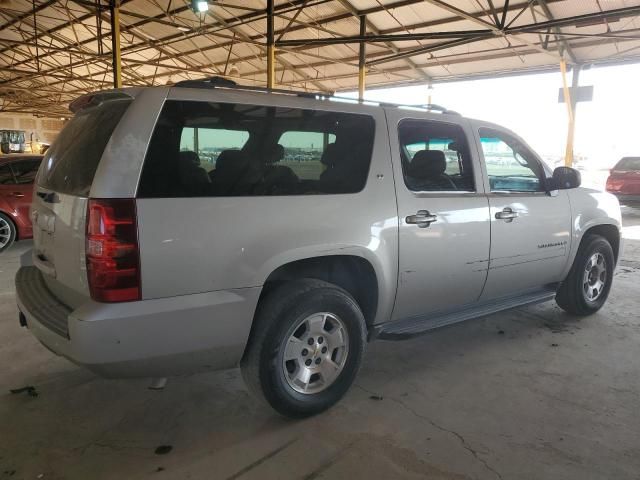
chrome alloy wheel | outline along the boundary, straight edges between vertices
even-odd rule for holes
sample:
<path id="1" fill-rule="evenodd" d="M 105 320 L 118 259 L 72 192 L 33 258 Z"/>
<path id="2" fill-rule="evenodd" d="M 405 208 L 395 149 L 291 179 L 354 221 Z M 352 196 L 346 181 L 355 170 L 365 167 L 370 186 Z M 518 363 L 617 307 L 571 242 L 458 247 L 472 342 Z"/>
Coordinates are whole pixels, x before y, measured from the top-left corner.
<path id="1" fill-rule="evenodd" d="M 601 295 L 605 288 L 607 279 L 607 267 L 605 257 L 600 253 L 594 253 L 589 259 L 586 265 L 583 278 L 583 290 L 586 298 L 590 301 L 596 301 Z"/>
<path id="2" fill-rule="evenodd" d="M 283 372 L 289 386 L 297 392 L 304 394 L 314 394 L 322 391 L 329 387 L 337 378 L 344 368 L 349 351 L 348 334 L 344 323 L 339 317 L 331 313 L 321 312 L 308 316 L 290 329 L 283 346 L 282 364 Z"/>
<path id="3" fill-rule="evenodd" d="M 9 242 L 11 238 L 11 225 L 4 219 L 0 217 L 0 249 L 6 246 Z"/>

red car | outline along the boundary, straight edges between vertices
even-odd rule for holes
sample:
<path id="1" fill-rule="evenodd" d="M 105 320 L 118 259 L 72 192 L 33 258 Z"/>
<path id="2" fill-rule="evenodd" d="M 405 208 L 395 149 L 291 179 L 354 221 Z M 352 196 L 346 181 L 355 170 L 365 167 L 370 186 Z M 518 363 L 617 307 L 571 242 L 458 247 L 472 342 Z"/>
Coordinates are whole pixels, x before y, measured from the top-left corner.
<path id="1" fill-rule="evenodd" d="M 606 191 L 617 196 L 622 204 L 633 205 L 640 205 L 640 157 L 625 157 L 620 160 L 611 171 L 606 183 Z"/>
<path id="2" fill-rule="evenodd" d="M 42 159 L 42 155 L 9 155 L 0 157 L 0 252 L 8 249 L 15 240 L 32 238 L 32 226 L 29 212 L 32 198 L 34 180 Z"/>

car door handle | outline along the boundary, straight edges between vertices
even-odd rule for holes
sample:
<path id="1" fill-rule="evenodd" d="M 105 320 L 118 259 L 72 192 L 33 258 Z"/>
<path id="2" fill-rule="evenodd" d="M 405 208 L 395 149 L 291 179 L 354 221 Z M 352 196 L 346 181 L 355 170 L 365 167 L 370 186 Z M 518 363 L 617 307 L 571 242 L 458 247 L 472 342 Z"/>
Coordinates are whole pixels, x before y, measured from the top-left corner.
<path id="1" fill-rule="evenodd" d="M 512 209 L 508 207 L 507 207 L 502 210 L 503 211 L 498 212 L 495 214 L 495 218 L 500 220 L 504 220 L 508 223 L 512 222 L 513 220 L 519 216 L 519 214 Z"/>
<path id="2" fill-rule="evenodd" d="M 420 210 L 414 215 L 406 216 L 405 220 L 407 224 L 416 224 L 420 228 L 424 228 L 428 227 L 432 223 L 437 221 L 437 216 L 431 214 L 426 210 Z"/>
<path id="3" fill-rule="evenodd" d="M 16 197 L 21 198 L 25 196 L 24 193 L 18 192 L 14 192 L 13 191 L 12 196 Z"/>

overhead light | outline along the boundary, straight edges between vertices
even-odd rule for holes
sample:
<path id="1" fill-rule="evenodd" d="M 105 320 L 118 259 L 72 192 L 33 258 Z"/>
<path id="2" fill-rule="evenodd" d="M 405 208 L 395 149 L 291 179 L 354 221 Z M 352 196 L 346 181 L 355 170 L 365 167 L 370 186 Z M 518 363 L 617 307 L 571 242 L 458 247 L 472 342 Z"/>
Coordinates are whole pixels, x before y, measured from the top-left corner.
<path id="1" fill-rule="evenodd" d="M 188 32 L 191 30 L 187 27 L 181 26 L 177 26 L 179 27 L 175 27 L 179 30 L 183 32 Z"/>
<path id="2" fill-rule="evenodd" d="M 192 0 L 191 2 L 191 6 L 192 10 L 196 13 L 202 13 L 208 11 L 209 7 L 208 1 L 204 0 Z"/>

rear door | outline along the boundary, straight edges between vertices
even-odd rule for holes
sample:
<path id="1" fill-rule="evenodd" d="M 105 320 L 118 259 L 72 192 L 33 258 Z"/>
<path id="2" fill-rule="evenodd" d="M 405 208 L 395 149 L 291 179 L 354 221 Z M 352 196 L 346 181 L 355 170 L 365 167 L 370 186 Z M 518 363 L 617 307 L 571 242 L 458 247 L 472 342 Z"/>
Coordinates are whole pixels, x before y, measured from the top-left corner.
<path id="1" fill-rule="evenodd" d="M 88 296 L 88 290 L 85 260 L 85 225 L 87 201 L 97 169 L 111 135 L 131 102 L 130 98 L 96 102 L 79 111 L 65 126 L 45 156 L 37 176 L 32 209 L 32 218 L 34 230 L 34 263 L 44 274 L 45 281 L 54 294 L 70 306 L 75 306 Z"/>
<path id="2" fill-rule="evenodd" d="M 552 174 L 534 152 L 520 139 L 513 134 L 496 126 L 474 122 L 474 130 L 485 168 L 491 220 L 491 256 L 487 281 L 483 294 L 484 300 L 515 294 L 560 281 L 568 260 L 571 238 L 571 210 L 566 191 L 546 192 L 545 179 Z"/>
<path id="3" fill-rule="evenodd" d="M 399 217 L 399 276 L 396 300 L 393 315 L 394 320 L 447 310 L 476 302 L 480 296 L 486 279 L 490 245 L 489 230 L 489 211 L 472 137 L 466 120 L 450 117 L 443 119 L 406 118 L 406 113 L 399 110 L 388 110 L 388 115 Z"/>

